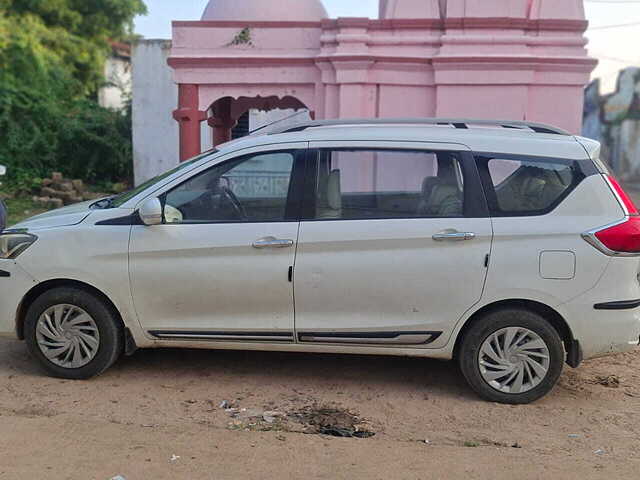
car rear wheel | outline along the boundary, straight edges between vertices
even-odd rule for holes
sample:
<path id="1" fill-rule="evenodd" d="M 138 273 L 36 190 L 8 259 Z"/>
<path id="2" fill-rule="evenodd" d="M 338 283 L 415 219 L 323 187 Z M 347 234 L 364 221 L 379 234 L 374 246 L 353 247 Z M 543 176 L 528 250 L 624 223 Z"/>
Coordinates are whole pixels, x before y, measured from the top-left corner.
<path id="1" fill-rule="evenodd" d="M 31 353 L 51 376 L 69 379 L 86 379 L 101 374 L 115 362 L 122 352 L 124 343 L 121 325 L 113 309 L 98 297 L 81 289 L 70 287 L 60 287 L 46 292 L 36 299 L 27 312 L 25 323 L 25 339 Z"/>
<path id="2" fill-rule="evenodd" d="M 562 371 L 565 356 L 562 341 L 557 331 L 541 316 L 530 311 L 518 309 L 503 309 L 491 312 L 477 322 L 466 332 L 461 345 L 458 358 L 461 369 L 470 386 L 482 397 L 486 400 L 510 404 L 524 404 L 532 402 L 546 395 L 556 383 Z"/>

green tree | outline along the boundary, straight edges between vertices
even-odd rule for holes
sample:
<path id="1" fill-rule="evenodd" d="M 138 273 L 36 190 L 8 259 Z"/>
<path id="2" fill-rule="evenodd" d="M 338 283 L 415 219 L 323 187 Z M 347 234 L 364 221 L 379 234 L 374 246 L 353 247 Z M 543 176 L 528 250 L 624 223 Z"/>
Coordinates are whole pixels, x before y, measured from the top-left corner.
<path id="1" fill-rule="evenodd" d="M 101 108 L 91 99 L 103 82 L 104 63 L 110 50 L 109 40 L 124 40 L 131 34 L 134 15 L 147 11 L 142 0 L 0 0 L 0 163 L 8 167 L 9 180 L 15 184 L 28 186 L 32 179 L 58 171 L 90 181 L 122 181 L 132 176 L 130 111 L 117 112 Z"/>
<path id="2" fill-rule="evenodd" d="M 67 71 L 67 75 L 76 81 L 75 86 L 77 93 L 86 94 L 95 93 L 103 81 L 103 66 L 109 52 L 109 40 L 125 40 L 132 35 L 133 18 L 137 15 L 146 13 L 146 6 L 142 0 L 0 0 L 0 43 L 0 61 L 8 54 L 2 50 L 14 47 L 31 50 L 24 56 L 24 51 L 14 52 L 9 61 L 1 64 L 4 68 L 16 69 L 13 74 L 24 81 L 25 77 L 20 69 L 24 67 L 22 60 L 37 54 L 40 66 L 48 67 L 57 66 Z"/>

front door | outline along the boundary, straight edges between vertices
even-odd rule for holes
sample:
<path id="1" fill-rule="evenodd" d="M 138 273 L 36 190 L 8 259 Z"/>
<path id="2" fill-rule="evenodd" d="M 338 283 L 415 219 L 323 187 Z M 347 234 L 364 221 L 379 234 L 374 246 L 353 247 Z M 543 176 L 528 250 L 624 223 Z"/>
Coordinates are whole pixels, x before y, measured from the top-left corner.
<path id="1" fill-rule="evenodd" d="M 151 335 L 159 339 L 246 342 L 293 342 L 293 289 L 289 269 L 293 266 L 299 225 L 298 168 L 304 168 L 305 143 L 270 151 L 243 155 L 213 166 L 169 187 L 160 197 L 164 210 L 164 223 L 158 226 L 133 226 L 130 246 L 130 279 L 135 306 L 142 326 Z"/>
<path id="2" fill-rule="evenodd" d="M 312 145 L 310 167 L 316 173 L 307 185 L 307 203 L 301 224 L 295 272 L 296 333 L 300 343 L 421 348 L 434 348 L 444 345 L 457 321 L 481 298 L 492 237 L 492 230 L 473 157 L 466 146 L 459 145 L 397 144 L 385 143 L 375 148 L 359 147 L 357 143 L 333 145 L 320 142 Z"/>

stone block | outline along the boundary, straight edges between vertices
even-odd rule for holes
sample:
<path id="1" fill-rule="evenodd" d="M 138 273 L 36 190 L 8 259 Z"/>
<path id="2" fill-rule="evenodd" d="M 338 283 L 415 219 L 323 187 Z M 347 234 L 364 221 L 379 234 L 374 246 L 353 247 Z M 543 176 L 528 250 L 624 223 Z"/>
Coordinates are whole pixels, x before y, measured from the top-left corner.
<path id="1" fill-rule="evenodd" d="M 55 190 L 51 196 L 51 197 L 60 199 L 64 201 L 66 201 L 72 197 L 73 196 L 72 192 L 56 191 Z"/>
<path id="2" fill-rule="evenodd" d="M 62 199 L 55 198 L 51 198 L 49 201 L 48 208 L 55 209 L 60 208 L 64 206 L 64 203 Z"/>
<path id="3" fill-rule="evenodd" d="M 57 191 L 52 188 L 48 187 L 43 187 L 40 192 L 41 197 L 49 197 L 53 196 L 56 192 Z"/>
<path id="4" fill-rule="evenodd" d="M 72 184 L 74 189 L 79 193 L 81 193 L 81 194 L 85 192 L 85 186 L 82 180 L 78 179 L 74 179 L 76 180 L 72 180 Z"/>

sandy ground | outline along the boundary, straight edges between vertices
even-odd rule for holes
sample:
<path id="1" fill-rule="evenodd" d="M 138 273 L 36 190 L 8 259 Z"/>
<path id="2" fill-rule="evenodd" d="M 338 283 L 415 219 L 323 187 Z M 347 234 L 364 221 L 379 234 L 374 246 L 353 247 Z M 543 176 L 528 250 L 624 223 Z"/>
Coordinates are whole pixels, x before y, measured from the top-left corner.
<path id="1" fill-rule="evenodd" d="M 63 381 L 42 376 L 21 342 L 0 340 L 0 479 L 110 479 L 118 474 L 128 479 L 267 479 L 271 478 L 468 479 L 544 478 L 553 479 L 637 478 L 640 467 L 640 351 L 585 363 L 579 370 L 566 369 L 558 387 L 546 398 L 530 406 L 507 406 L 482 402 L 468 389 L 454 364 L 422 359 L 245 352 L 174 350 L 141 351 L 119 363 L 100 378 L 83 382 Z M 244 418 L 268 410 L 283 415 L 318 407 L 341 409 L 355 415 L 375 436 L 368 438 L 343 438 L 307 433 L 311 429 L 278 419 Z M 219 407 L 224 400 L 236 411 Z"/>

